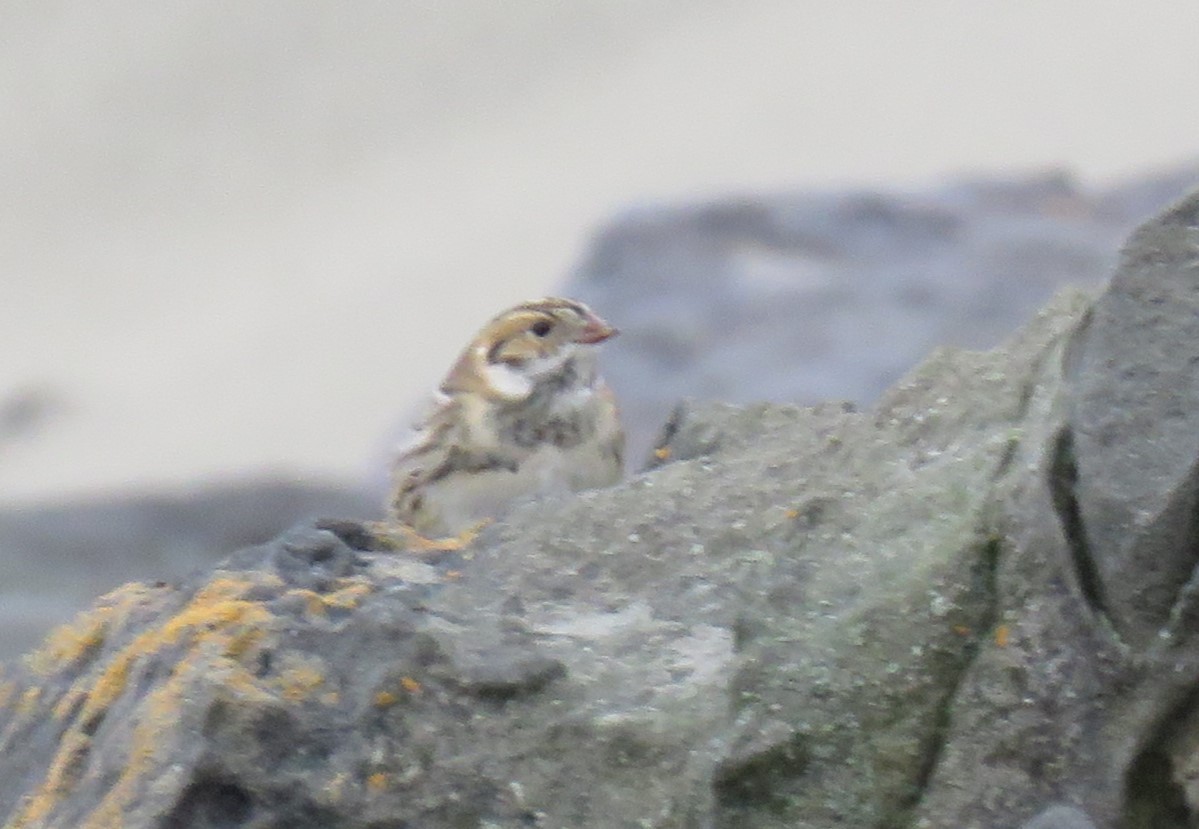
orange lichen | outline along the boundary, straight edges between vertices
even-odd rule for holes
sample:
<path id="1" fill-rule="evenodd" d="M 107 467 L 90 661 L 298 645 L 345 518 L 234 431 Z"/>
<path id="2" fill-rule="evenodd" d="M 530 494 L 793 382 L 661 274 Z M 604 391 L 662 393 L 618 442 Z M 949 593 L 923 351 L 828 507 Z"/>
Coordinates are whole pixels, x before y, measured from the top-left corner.
<path id="1" fill-rule="evenodd" d="M 143 785 L 156 757 L 165 755 L 186 700 L 201 681 L 270 699 L 241 661 L 247 662 L 265 635 L 273 615 L 262 605 L 242 597 L 260 582 L 223 575 L 202 588 L 180 611 L 156 627 L 144 631 L 104 663 L 75 682 L 54 707 L 54 716 L 71 721 L 38 791 L 28 798 L 9 829 L 41 824 L 74 785 L 78 770 L 85 766 L 91 743 L 85 735 L 125 691 L 135 664 L 171 645 L 185 642 L 186 652 L 176 661 L 169 679 L 150 692 L 133 713 L 136 722 L 129 754 L 120 777 L 89 816 L 80 829 L 105 829 L 121 825 L 121 816 Z M 46 647 L 42 664 L 52 666 L 79 654 L 76 637 L 67 636 Z M 21 713 L 29 713 L 35 707 L 40 689 L 33 688 L 22 699 Z M 83 627 L 83 630 L 99 630 L 104 625 Z"/>
<path id="2" fill-rule="evenodd" d="M 43 822 L 57 803 L 59 797 L 67 793 L 77 780 L 90 748 L 90 738 L 78 733 L 68 733 L 63 736 L 58 751 L 47 771 L 46 778 L 36 794 L 24 800 L 22 810 L 8 826 L 11 829 L 18 829 Z"/>
<path id="3" fill-rule="evenodd" d="M 9 717 L 7 726 L 0 734 L 0 751 L 11 748 L 14 735 L 28 722 L 26 722 L 36 709 L 42 693 L 40 688 L 29 688 L 16 697 L 16 693 L 20 686 L 15 683 L 5 683 L 6 705 L 11 704 L 12 716 Z"/>
<path id="4" fill-rule="evenodd" d="M 784 514 L 787 519 L 792 520 L 797 519 L 800 513 L 798 509 L 790 508 L 785 510 Z"/>
<path id="5" fill-rule="evenodd" d="M 57 627 L 47 636 L 40 648 L 24 658 L 25 665 L 34 674 L 43 677 L 68 666 L 100 648 L 114 627 L 127 620 L 129 611 L 146 604 L 147 600 L 161 596 L 167 588 L 156 588 L 143 583 L 133 582 L 124 585 L 100 598 L 94 608 L 81 613 L 71 622 Z"/>
<path id="6" fill-rule="evenodd" d="M 320 668 L 319 663 L 299 663 L 285 667 L 274 679 L 272 684 L 277 688 L 282 696 L 289 701 L 297 702 L 310 697 L 314 691 L 326 683 L 326 676 Z"/>
<path id="7" fill-rule="evenodd" d="M 312 590 L 300 588 L 290 590 L 284 595 L 299 597 L 305 602 L 305 609 L 308 614 L 316 616 L 325 616 L 330 608 L 351 609 L 357 607 L 363 597 L 374 591 L 375 587 L 370 582 L 360 579 L 341 579 L 336 582 L 337 589 L 327 594 L 322 594 Z"/>
<path id="8" fill-rule="evenodd" d="M 997 646 L 1003 648 L 1009 644 L 1010 634 L 1009 626 L 1005 624 L 997 626 L 994 633 L 994 641 Z"/>
<path id="9" fill-rule="evenodd" d="M 102 607 L 82 614 L 70 623 L 58 626 L 48 634 L 40 648 L 25 656 L 23 662 L 32 674 L 43 677 L 75 661 L 85 654 L 101 645 L 107 634 L 110 619 L 114 612 L 112 607 Z"/>
<path id="10" fill-rule="evenodd" d="M 967 626 L 958 624 L 960 625 L 954 625 L 952 629 L 954 633 L 960 636 L 967 636 L 972 634 L 972 629 Z"/>
<path id="11" fill-rule="evenodd" d="M 404 690 L 412 694 L 420 694 L 423 689 L 421 684 L 416 680 L 410 677 L 405 676 L 400 679 L 400 684 Z"/>
<path id="12" fill-rule="evenodd" d="M 444 579 L 448 581 L 456 581 L 462 577 L 462 571 L 452 569 L 445 571 L 444 575 Z"/>
<path id="13" fill-rule="evenodd" d="M 297 597 L 303 600 L 305 605 L 305 612 L 312 616 L 326 616 L 327 614 L 324 598 L 318 593 L 310 589 L 304 588 L 296 588 L 287 591 L 284 595 L 290 597 Z"/>
<path id="14" fill-rule="evenodd" d="M 259 604 L 239 598 L 253 583 L 225 577 L 217 579 L 204 587 L 182 610 L 159 627 L 145 631 L 113 658 L 100 676 L 92 682 L 87 676 L 76 683 L 55 709 L 55 714 L 60 717 L 74 707 L 76 694 L 88 697 L 80 716 L 85 723 L 102 714 L 124 692 L 132 664 L 179 641 L 186 636 L 192 638 L 192 648 L 196 650 L 211 646 L 218 655 L 233 658 L 242 656 L 259 641 L 262 635 L 259 626 L 264 625 L 272 618 L 270 612 Z"/>
<path id="15" fill-rule="evenodd" d="M 376 693 L 373 699 L 374 706 L 385 708 L 395 704 L 398 700 L 397 695 L 388 691 L 381 691 Z"/>
<path id="16" fill-rule="evenodd" d="M 322 597 L 327 607 L 335 607 L 341 609 L 354 609 L 360 604 L 362 599 L 371 593 L 377 588 L 372 583 L 364 579 L 338 579 L 338 589 Z"/>
<path id="17" fill-rule="evenodd" d="M 263 702 L 275 700 L 274 695 L 250 672 L 239 666 L 238 670 L 225 672 L 217 675 L 221 687 L 231 692 L 238 697 L 252 701 Z"/>
<path id="18" fill-rule="evenodd" d="M 127 806 L 135 800 L 140 786 L 145 785 L 145 774 L 152 768 L 156 757 L 165 756 L 176 747 L 171 735 L 178 724 L 182 701 L 191 680 L 198 671 L 208 672 L 208 666 L 200 667 L 184 663 L 176 668 L 166 682 L 149 693 L 140 708 L 130 743 L 129 753 L 124 763 L 124 772 L 91 813 L 82 829 L 100 829 L 122 825 L 122 816 Z"/>
<path id="19" fill-rule="evenodd" d="M 368 790 L 373 794 L 377 794 L 381 793 L 387 789 L 389 785 L 389 780 L 387 775 L 381 772 L 377 772 L 372 774 L 367 778 L 366 782 Z"/>
<path id="20" fill-rule="evenodd" d="M 16 709 L 19 716 L 24 717 L 29 715 L 33 712 L 41 698 L 42 690 L 40 687 L 30 687 L 23 692 L 16 705 Z"/>
<path id="21" fill-rule="evenodd" d="M 11 681 L 4 681 L 0 683 L 0 709 L 7 707 L 9 703 L 12 699 L 16 692 L 17 685 Z"/>
<path id="22" fill-rule="evenodd" d="M 657 460 L 664 461 L 670 458 L 672 451 L 669 446 L 663 446 L 655 449 L 653 453 Z"/>

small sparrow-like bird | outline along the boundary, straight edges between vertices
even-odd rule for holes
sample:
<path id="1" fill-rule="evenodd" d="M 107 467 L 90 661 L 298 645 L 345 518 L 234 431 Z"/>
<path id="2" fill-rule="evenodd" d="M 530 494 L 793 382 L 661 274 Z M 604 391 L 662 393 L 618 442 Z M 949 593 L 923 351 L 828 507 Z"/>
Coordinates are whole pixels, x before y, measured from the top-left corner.
<path id="1" fill-rule="evenodd" d="M 496 316 L 472 339 L 441 384 L 432 412 L 417 425 L 413 438 L 400 448 L 393 469 L 393 485 L 384 532 L 410 550 L 457 549 L 469 541 L 483 524 L 507 511 L 516 501 L 541 495 L 576 491 L 615 484 L 622 477 L 624 438 L 614 397 L 596 370 L 596 346 L 618 333 L 615 329 L 580 302 L 559 298 L 546 298 L 522 303 Z"/>

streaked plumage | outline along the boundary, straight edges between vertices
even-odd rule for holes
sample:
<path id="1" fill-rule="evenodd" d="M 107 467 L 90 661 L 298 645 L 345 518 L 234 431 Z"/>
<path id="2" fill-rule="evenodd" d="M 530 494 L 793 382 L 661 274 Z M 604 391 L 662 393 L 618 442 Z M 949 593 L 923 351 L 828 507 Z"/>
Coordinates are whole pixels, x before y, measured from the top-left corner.
<path id="1" fill-rule="evenodd" d="M 393 489 L 388 505 L 388 523 L 423 536 L 456 536 L 502 513 L 522 499 L 612 485 L 622 477 L 624 439 L 614 398 L 595 368 L 595 347 L 618 332 L 581 303 L 561 298 L 547 298 L 519 304 L 492 319 L 467 346 L 442 383 L 431 412 L 418 424 L 411 440 L 400 448 L 393 469 Z"/>

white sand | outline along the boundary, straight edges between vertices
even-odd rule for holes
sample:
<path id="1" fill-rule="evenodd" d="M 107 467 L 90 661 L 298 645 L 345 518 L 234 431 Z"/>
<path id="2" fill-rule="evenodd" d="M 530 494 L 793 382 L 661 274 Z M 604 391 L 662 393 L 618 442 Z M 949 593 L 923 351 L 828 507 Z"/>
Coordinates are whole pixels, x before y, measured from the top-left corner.
<path id="1" fill-rule="evenodd" d="M 115 487 L 145 488 L 272 469 L 298 475 L 362 476 L 397 417 L 441 372 L 469 332 L 502 304 L 549 290 L 577 259 L 597 222 L 630 205 L 739 191 L 847 183 L 909 184 L 971 170 L 1002 172 L 1062 165 L 1096 182 L 1199 156 L 1199 62 L 1194 51 L 1199 5 L 1190 0 L 973 2 L 592 0 L 564 2 L 162 2 L 158 0 L 70 0 L 55 4 L 7 3 L 0 53 L 0 403 L 31 389 L 52 402 L 39 428 L 0 446 L 0 501 L 26 501 Z"/>

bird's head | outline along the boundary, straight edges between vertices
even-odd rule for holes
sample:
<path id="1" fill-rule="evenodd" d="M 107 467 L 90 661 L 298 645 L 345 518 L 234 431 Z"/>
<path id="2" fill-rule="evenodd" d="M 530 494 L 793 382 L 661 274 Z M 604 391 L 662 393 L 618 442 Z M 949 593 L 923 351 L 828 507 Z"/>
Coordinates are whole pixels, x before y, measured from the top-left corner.
<path id="1" fill-rule="evenodd" d="M 581 302 L 560 298 L 543 298 L 518 305 L 493 318 L 476 336 L 442 384 L 445 393 L 472 391 L 508 401 L 527 399 L 539 382 L 579 367 L 580 362 L 590 365 L 593 348 L 619 332 Z"/>

